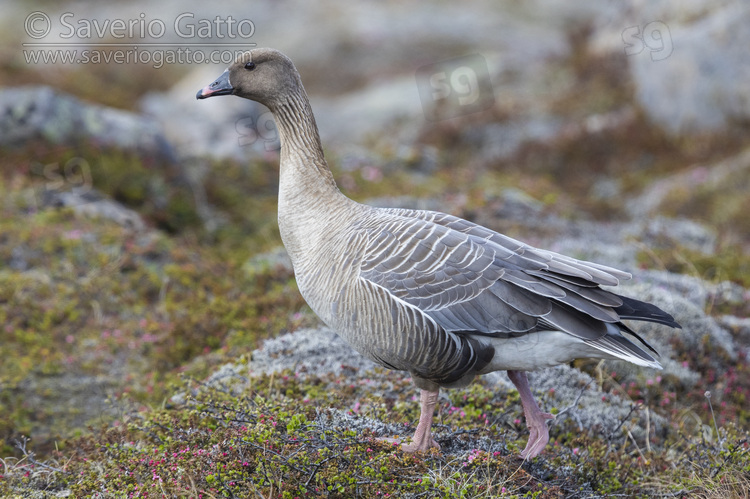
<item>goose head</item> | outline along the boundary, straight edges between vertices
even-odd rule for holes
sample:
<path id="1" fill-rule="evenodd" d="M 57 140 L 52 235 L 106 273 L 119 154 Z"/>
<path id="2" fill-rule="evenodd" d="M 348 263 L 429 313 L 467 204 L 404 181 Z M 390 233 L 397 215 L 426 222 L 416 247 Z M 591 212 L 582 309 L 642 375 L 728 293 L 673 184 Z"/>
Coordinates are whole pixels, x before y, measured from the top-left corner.
<path id="1" fill-rule="evenodd" d="M 258 48 L 244 53 L 212 83 L 197 92 L 196 99 L 204 99 L 210 97 L 224 95 L 235 95 L 258 102 L 273 110 L 277 104 L 282 103 L 291 95 L 299 93 L 302 86 L 299 75 L 292 61 L 282 53 L 276 50 L 267 48 Z"/>

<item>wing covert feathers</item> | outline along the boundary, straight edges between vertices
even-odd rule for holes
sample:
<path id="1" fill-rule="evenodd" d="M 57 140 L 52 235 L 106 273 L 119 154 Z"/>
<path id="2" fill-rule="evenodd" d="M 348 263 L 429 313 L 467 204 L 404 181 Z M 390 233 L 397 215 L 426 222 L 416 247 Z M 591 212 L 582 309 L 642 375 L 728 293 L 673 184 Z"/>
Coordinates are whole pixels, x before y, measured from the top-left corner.
<path id="1" fill-rule="evenodd" d="M 534 248 L 516 240 L 459 218 L 437 212 L 379 209 L 372 220 L 356 227 L 367 232 L 367 244 L 359 274 L 361 278 L 383 287 L 395 297 L 421 310 L 448 334 L 454 334 L 462 343 L 452 355 L 466 356 L 455 366 L 462 365 L 443 374 L 439 383 L 449 383 L 476 369 L 488 355 L 486 345 L 476 342 L 471 335 L 510 337 L 547 329 L 563 331 L 608 354 L 644 366 L 659 367 L 658 362 L 648 353 L 623 336 L 621 332 L 633 335 L 648 349 L 656 353 L 652 347 L 621 321 L 625 319 L 648 321 L 675 327 L 680 327 L 669 314 L 654 305 L 616 294 L 599 286 L 615 286 L 622 280 L 631 279 L 631 274 L 613 268 Z"/>

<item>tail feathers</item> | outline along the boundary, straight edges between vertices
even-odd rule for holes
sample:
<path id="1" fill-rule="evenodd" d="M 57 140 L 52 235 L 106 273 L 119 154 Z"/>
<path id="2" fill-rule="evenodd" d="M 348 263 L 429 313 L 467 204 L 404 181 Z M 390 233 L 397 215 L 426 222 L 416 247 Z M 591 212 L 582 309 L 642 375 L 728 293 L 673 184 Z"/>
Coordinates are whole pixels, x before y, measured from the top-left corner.
<path id="1" fill-rule="evenodd" d="M 624 296 L 617 295 L 624 303 L 620 306 L 613 309 L 619 315 L 621 319 L 627 319 L 652 322 L 661 324 L 676 328 L 682 327 L 676 322 L 672 316 L 655 305 Z"/>
<path id="2" fill-rule="evenodd" d="M 617 334 L 611 333 L 595 340 L 585 340 L 587 344 L 618 359 L 626 360 L 637 365 L 658 369 L 662 369 L 661 365 L 656 359 L 623 336 L 617 330 Z"/>

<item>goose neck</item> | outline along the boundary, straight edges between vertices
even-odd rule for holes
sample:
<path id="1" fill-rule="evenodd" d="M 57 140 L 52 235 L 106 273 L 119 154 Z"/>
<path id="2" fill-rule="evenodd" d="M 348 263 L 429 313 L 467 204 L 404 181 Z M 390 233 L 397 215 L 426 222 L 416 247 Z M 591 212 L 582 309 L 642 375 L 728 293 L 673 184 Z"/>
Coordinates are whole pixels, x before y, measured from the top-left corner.
<path id="1" fill-rule="evenodd" d="M 335 187 L 335 182 L 325 159 L 315 119 L 306 94 L 302 89 L 301 92 L 292 94 L 281 103 L 276 105 L 272 110 L 275 116 L 281 144 L 280 160 L 282 176 L 292 174 L 299 181 L 316 176 Z"/>
<path id="2" fill-rule="evenodd" d="M 340 192 L 324 157 L 316 124 L 307 98 L 303 91 L 298 95 L 293 95 L 281 104 L 272 108 L 281 140 L 280 175 L 278 206 L 279 227 L 282 239 L 294 263 L 296 268 L 309 252 L 326 233 L 322 228 L 336 226 L 335 220 L 341 220 L 353 202 L 347 198 Z"/>

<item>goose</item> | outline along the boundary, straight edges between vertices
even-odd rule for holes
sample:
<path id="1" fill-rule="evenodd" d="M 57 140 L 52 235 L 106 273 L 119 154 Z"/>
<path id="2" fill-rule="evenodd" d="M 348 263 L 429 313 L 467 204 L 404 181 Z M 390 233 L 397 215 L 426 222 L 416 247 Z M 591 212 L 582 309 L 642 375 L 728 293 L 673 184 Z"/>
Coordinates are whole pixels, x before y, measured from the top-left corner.
<path id="1" fill-rule="evenodd" d="M 387 368 L 409 372 L 420 393 L 421 414 L 411 442 L 400 444 L 405 453 L 440 448 L 430 432 L 440 388 L 466 387 L 477 375 L 504 370 L 518 391 L 529 431 L 528 443 L 520 455 L 524 460 L 539 456 L 549 441 L 547 422 L 553 415 L 542 412 L 532 394 L 526 372 L 567 363 L 579 358 L 618 359 L 661 370 L 657 352 L 622 320 L 648 321 L 679 328 L 673 317 L 654 305 L 617 294 L 607 288 L 632 277 L 629 273 L 596 263 L 588 262 L 537 248 L 461 218 L 434 211 L 372 207 L 351 200 L 339 191 L 325 158 L 316 122 L 298 71 L 290 58 L 273 48 L 256 48 L 244 53 L 212 83 L 197 92 L 197 99 L 233 94 L 265 105 L 273 113 L 281 141 L 278 204 L 278 222 L 282 241 L 290 257 L 300 293 L 319 318 L 362 355 Z M 638 340 L 640 345 L 627 338 L 624 333 Z"/>

